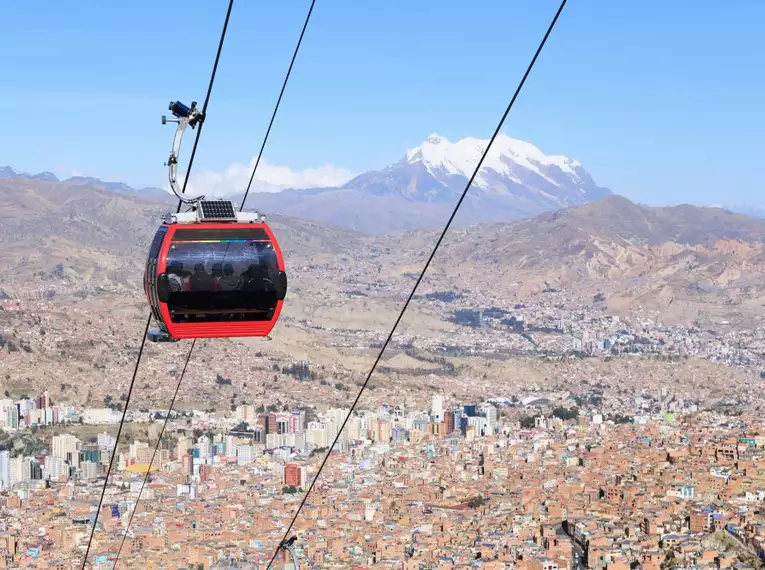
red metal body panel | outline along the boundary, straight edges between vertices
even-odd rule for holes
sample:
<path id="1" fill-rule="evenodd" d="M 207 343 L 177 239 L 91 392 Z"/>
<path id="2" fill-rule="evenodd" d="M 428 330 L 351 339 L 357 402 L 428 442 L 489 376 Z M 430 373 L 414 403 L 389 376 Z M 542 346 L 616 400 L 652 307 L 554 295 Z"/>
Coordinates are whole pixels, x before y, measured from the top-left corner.
<path id="1" fill-rule="evenodd" d="M 263 337 L 268 336 L 278 320 L 284 301 L 279 299 L 271 321 L 194 323 L 173 323 L 166 303 L 159 302 L 159 308 L 163 323 L 172 337 L 176 339 L 208 338 L 247 337 Z M 157 276 L 166 271 L 168 253 L 176 229 L 191 230 L 208 230 L 212 229 L 231 230 L 246 228 L 261 228 L 266 232 L 272 244 L 277 260 L 279 271 L 286 271 L 283 256 L 277 240 L 269 226 L 263 223 L 201 223 L 199 224 L 161 224 L 168 228 L 161 247 L 158 260 L 156 274 L 149 277 L 156 282 Z"/>

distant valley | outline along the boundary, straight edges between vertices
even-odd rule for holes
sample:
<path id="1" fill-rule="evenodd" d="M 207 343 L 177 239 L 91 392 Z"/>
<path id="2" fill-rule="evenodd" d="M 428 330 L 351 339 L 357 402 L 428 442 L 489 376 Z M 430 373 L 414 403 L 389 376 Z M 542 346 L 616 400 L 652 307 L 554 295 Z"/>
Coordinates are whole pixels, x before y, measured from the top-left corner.
<path id="1" fill-rule="evenodd" d="M 665 332 L 667 326 L 694 329 L 696 335 L 737 348 L 749 361 L 762 351 L 759 333 L 726 341 L 728 330 L 758 330 L 765 317 L 765 221 L 714 208 L 687 206 L 652 208 L 639 206 L 622 197 L 610 195 L 598 201 L 542 213 L 530 219 L 456 227 L 448 233 L 380 369 L 392 394 L 405 385 L 423 391 L 419 378 L 433 374 L 458 386 L 465 375 L 492 375 L 513 391 L 531 376 L 547 387 L 552 370 L 562 366 L 573 374 L 593 374 L 578 365 L 527 360 L 537 355 L 571 350 L 574 336 L 585 330 L 617 332 L 622 325 L 608 321 L 610 315 L 623 316 L 640 335 L 644 328 L 668 339 L 686 337 L 684 332 Z M 56 398 L 99 401 L 110 386 L 103 382 L 104 369 L 117 374 L 123 391 L 147 308 L 140 285 L 147 249 L 162 214 L 172 208 L 172 201 L 156 201 L 145 194 L 23 177 L 0 178 L 0 310 L 1 351 L 12 391 L 42 386 L 62 368 L 81 379 L 74 394 L 65 382 L 57 383 Z M 262 398 L 269 369 L 305 359 L 331 373 L 332 383 L 320 386 L 328 398 L 342 403 L 348 392 L 331 387 L 339 381 L 351 387 L 368 366 L 435 243 L 438 230 L 416 230 L 373 235 L 309 220 L 274 214 L 269 219 L 285 254 L 289 278 L 287 303 L 272 343 L 247 342 L 247 365 L 265 380 L 245 389 L 242 398 Z M 219 396 L 214 373 L 229 374 L 224 355 L 230 343 L 224 340 L 199 353 L 216 366 L 202 365 L 189 379 L 205 398 L 230 398 L 250 380 L 246 372 L 237 373 L 238 387 Z M 156 370 L 160 384 L 141 383 L 141 390 L 153 401 L 164 401 L 173 382 L 165 368 Z M 147 354 L 157 368 L 167 357 L 177 363 L 183 347 L 150 347 Z M 307 388 L 298 381 L 281 385 L 279 398 L 297 397 Z M 508 329 L 509 318 L 523 315 L 531 332 L 524 336 Z M 469 323 L 483 309 L 492 323 L 481 329 Z M 502 356 L 508 364 L 489 368 L 486 359 Z M 476 384 L 471 390 L 489 390 L 489 384 Z M 194 391 L 183 397 L 193 402 Z"/>

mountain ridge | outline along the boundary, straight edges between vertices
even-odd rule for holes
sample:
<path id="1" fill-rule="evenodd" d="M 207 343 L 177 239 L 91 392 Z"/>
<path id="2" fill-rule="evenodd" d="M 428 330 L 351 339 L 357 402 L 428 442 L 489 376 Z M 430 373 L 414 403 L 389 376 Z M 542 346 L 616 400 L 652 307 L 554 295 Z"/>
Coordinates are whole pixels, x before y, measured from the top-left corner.
<path id="1" fill-rule="evenodd" d="M 546 155 L 533 144 L 499 134 L 471 184 L 471 192 L 489 200 L 500 201 L 504 198 L 524 199 L 536 204 L 540 210 L 569 206 L 605 197 L 613 193 L 608 189 L 597 186 L 579 162 L 562 155 Z M 467 137 L 453 143 L 438 134 L 432 134 L 420 145 L 408 151 L 402 159 L 382 170 L 364 173 L 346 183 L 343 188 L 367 188 L 374 192 L 398 193 L 410 199 L 429 202 L 438 200 L 442 196 L 448 200 L 458 197 L 470 179 L 490 140 Z M 410 176 L 406 189 L 391 187 L 387 180 L 392 176 Z M 418 188 L 421 183 L 425 188 Z"/>
<path id="2" fill-rule="evenodd" d="M 739 215 L 724 209 L 684 205 L 660 208 L 641 206 L 614 194 L 602 200 L 509 223 L 485 223 L 451 229 L 423 286 L 435 290 L 464 290 L 502 303 L 544 293 L 548 288 L 565 290 L 582 302 L 589 303 L 595 290 L 603 291 L 610 308 L 655 307 L 669 317 L 675 312 L 715 310 L 749 320 L 762 316 L 765 299 L 765 220 Z M 140 294 L 140 279 L 148 245 L 168 205 L 143 196 L 85 186 L 28 179 L 0 179 L 0 289 L 7 294 L 51 288 L 84 292 L 105 291 Z M 411 287 L 411 276 L 417 273 L 438 236 L 439 230 L 412 230 L 376 235 L 276 214 L 268 217 L 284 252 L 289 271 L 316 282 L 328 279 L 342 289 L 342 283 L 385 281 L 398 290 Z"/>
<path id="3" fill-rule="evenodd" d="M 173 201 L 173 195 L 161 188 L 155 187 L 145 187 L 138 189 L 132 187 L 122 182 L 106 182 L 98 178 L 89 176 L 74 176 L 64 179 L 59 179 L 54 173 L 47 171 L 40 172 L 34 175 L 27 172 L 17 170 L 9 166 L 2 166 L 0 169 L 0 180 L 5 179 L 29 179 L 57 183 L 95 188 L 130 194 L 148 196 L 161 201 Z"/>
<path id="4" fill-rule="evenodd" d="M 304 189 L 287 188 L 277 192 L 257 192 L 251 194 L 248 206 L 261 211 L 278 213 L 351 228 L 370 234 L 380 234 L 398 230 L 423 229 L 443 225 L 463 190 L 489 141 L 467 137 L 453 143 L 435 133 L 405 154 L 400 160 L 381 169 L 363 172 L 340 186 Z M 458 226 L 487 221 L 510 221 L 547 211 L 588 202 L 613 194 L 609 189 L 598 186 L 578 161 L 559 155 L 547 155 L 530 143 L 502 135 L 498 136 L 472 185 L 461 211 L 455 222 Z M 94 177 L 75 176 L 59 182 L 106 189 L 121 193 L 146 195 L 167 203 L 175 200 L 170 193 L 160 188 L 134 189 L 122 182 L 106 182 Z M 0 166 L 0 178 L 28 178 L 53 182 L 60 181 L 51 173 L 30 174 Z M 225 192 L 223 197 L 240 201 L 242 193 Z"/>

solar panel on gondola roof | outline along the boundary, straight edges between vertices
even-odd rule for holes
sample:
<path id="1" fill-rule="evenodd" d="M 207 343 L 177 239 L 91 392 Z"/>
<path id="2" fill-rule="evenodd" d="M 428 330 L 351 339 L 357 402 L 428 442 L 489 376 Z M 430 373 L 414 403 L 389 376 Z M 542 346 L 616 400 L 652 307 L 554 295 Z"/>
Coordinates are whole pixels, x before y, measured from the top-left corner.
<path id="1" fill-rule="evenodd" d="M 199 202 L 199 207 L 202 215 L 201 218 L 205 220 L 236 220 L 236 215 L 233 202 L 225 200 L 217 201 L 203 201 L 205 200 Z"/>

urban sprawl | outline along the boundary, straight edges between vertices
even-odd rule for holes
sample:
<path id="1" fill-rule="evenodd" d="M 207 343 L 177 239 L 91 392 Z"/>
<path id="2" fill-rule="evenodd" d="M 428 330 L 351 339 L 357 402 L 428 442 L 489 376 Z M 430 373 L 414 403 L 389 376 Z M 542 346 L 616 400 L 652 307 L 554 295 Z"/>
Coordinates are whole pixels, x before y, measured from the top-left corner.
<path id="1" fill-rule="evenodd" d="M 762 418 L 731 417 L 705 412 L 667 411 L 608 419 L 596 410 L 554 407 L 544 398 L 531 397 L 515 402 L 499 398 L 477 404 L 453 402 L 438 394 L 427 410 L 410 409 L 405 403 L 384 403 L 374 410 L 358 410 L 351 417 L 294 528 L 301 567 L 448 568 L 480 564 L 480 568 L 571 569 L 756 568 L 765 554 L 765 520 L 759 512 L 765 496 L 765 435 Z M 306 410 L 264 412 L 244 404 L 225 416 L 198 411 L 173 417 L 156 453 L 147 441 L 133 441 L 117 454 L 96 528 L 94 568 L 111 568 L 123 540 L 120 568 L 264 568 L 349 410 L 337 408 L 309 418 Z M 116 438 L 104 432 L 85 442 L 66 432 L 49 438 L 49 447 L 27 457 L 13 449 L 0 451 L 2 526 L 0 568 L 75 568 L 81 561 Z M 120 419 L 113 409 L 57 409 L 45 393 L 34 399 L 0 401 L 6 430 L 13 431 L 33 420 L 41 423 L 36 435 L 45 434 L 44 423 L 58 421 L 106 424 Z M 161 425 L 165 419 L 151 412 L 133 420 Z M 508 419 L 510 410 L 520 408 L 526 412 L 522 421 Z M 136 507 L 144 476 L 151 468 L 150 476 Z"/>

